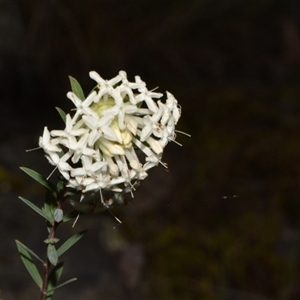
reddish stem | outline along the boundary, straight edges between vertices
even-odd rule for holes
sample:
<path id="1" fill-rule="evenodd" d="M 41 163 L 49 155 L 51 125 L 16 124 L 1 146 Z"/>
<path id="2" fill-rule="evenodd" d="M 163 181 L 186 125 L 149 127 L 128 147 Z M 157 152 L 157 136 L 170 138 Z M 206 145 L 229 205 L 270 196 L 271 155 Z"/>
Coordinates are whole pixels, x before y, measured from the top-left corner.
<path id="1" fill-rule="evenodd" d="M 51 269 L 51 264 L 48 258 L 49 257 L 47 257 L 44 263 L 45 271 L 44 269 L 43 281 L 42 285 L 41 292 L 40 300 L 46 300 L 47 296 L 47 290 L 49 278 L 49 276 Z M 55 222 L 48 228 L 50 228 L 48 238 L 49 240 L 55 238 L 55 236 L 56 230 L 59 224 L 59 223 Z M 61 204 L 63 201 L 65 189 L 64 188 L 61 192 L 60 190 L 60 194 L 58 198 L 57 208 L 61 208 Z"/>
<path id="2" fill-rule="evenodd" d="M 49 275 L 51 267 L 51 264 L 48 258 L 46 258 L 46 260 L 44 264 L 45 269 L 44 271 L 43 282 L 41 290 L 41 295 L 40 299 L 42 300 L 46 300 L 47 294 L 47 290 Z M 58 225 L 57 221 L 56 223 L 55 221 L 53 225 L 51 225 L 50 230 L 48 237 L 48 239 L 51 239 L 55 237 L 55 232 Z"/>

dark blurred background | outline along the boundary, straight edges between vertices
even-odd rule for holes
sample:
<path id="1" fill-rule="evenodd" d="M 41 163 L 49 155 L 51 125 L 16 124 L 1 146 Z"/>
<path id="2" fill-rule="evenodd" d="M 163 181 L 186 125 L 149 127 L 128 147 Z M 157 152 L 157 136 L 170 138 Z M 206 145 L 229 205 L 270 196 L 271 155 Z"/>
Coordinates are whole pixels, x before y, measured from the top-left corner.
<path id="1" fill-rule="evenodd" d="M 112 211 L 124 223 L 114 228 L 118 224 L 109 212 L 98 215 L 87 215 L 80 218 L 74 231 L 89 228 L 89 232 L 65 257 L 65 280 L 76 275 L 78 281 L 59 290 L 53 299 L 110 299 L 135 300 L 139 299 L 300 300 L 300 200 L 300 1 L 285 0 L 235 1 L 28 1 L 0 1 L 0 241 L 0 289 L 4 300 L 38 299 L 38 290 L 27 273 L 18 255 L 14 242 L 17 238 L 42 256 L 46 251 L 42 241 L 47 237 L 44 221 L 17 199 L 18 195 L 25 196 L 41 207 L 44 191 L 17 168 L 21 165 L 33 168 L 46 176 L 52 171 L 41 151 L 25 153 L 25 149 L 35 148 L 45 125 L 52 129 L 64 127 L 54 107 L 58 106 L 67 111 L 72 107 L 65 95 L 70 89 L 67 75 L 71 75 L 79 80 L 86 92 L 95 85 L 87 73 L 93 69 L 106 79 L 113 77 L 121 70 L 125 70 L 131 80 L 139 74 L 150 89 L 158 86 L 161 92 L 167 90 L 173 93 L 181 104 L 183 113 L 177 129 L 192 134 L 191 138 L 178 134 L 178 140 L 184 147 L 171 144 L 166 148 L 164 160 L 169 166 L 168 173 L 161 166 L 152 171 L 128 206 L 117 208 Z M 57 233 L 63 240 L 74 232 L 69 223 Z"/>

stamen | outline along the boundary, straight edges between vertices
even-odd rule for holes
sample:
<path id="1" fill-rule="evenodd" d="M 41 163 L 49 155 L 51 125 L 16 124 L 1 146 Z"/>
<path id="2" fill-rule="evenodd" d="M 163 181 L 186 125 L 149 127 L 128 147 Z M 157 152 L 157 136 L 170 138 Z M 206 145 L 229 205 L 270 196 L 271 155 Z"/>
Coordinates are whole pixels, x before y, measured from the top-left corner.
<path id="1" fill-rule="evenodd" d="M 37 147 L 35 148 L 24 150 L 27 152 L 29 152 L 37 150 L 43 148 L 41 147 Z"/>
<path id="2" fill-rule="evenodd" d="M 109 208 L 108 210 L 109 212 L 115 219 L 119 224 L 118 225 L 122 224 L 122 221 L 113 214 L 110 210 Z M 115 226 L 114 229 L 116 228 Z"/>
<path id="3" fill-rule="evenodd" d="M 100 195 L 101 203 L 106 206 L 104 202 L 101 188 L 99 190 Z"/>
<path id="4" fill-rule="evenodd" d="M 50 173 L 46 179 L 46 180 L 50 180 L 49 179 L 56 170 L 58 167 L 57 165 L 51 173 Z"/>
<path id="5" fill-rule="evenodd" d="M 160 160 L 159 159 L 159 163 L 165 168 L 168 169 L 167 163 L 165 163 Z"/>
<path id="6" fill-rule="evenodd" d="M 149 91 L 152 92 L 158 89 L 159 87 L 158 86 L 156 87 Z"/>
<path id="7" fill-rule="evenodd" d="M 173 130 L 176 132 L 180 133 L 189 137 L 191 137 L 191 135 L 187 133 L 177 130 Z"/>
<path id="8" fill-rule="evenodd" d="M 180 146 L 182 146 L 182 144 L 181 144 L 175 140 L 170 138 L 169 139 L 169 140 L 175 143 Z"/>
<path id="9" fill-rule="evenodd" d="M 74 228 L 81 214 L 80 212 L 79 212 L 75 220 L 72 225 L 72 228 Z"/>

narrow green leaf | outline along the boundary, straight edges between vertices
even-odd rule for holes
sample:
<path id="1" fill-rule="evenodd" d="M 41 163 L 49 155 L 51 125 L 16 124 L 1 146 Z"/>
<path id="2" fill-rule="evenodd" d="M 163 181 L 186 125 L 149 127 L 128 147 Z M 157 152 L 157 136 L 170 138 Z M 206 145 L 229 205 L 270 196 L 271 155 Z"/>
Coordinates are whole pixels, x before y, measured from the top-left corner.
<path id="1" fill-rule="evenodd" d="M 76 243 L 78 241 L 82 238 L 82 236 L 88 231 L 86 230 L 79 232 L 70 237 L 67 241 L 58 248 L 57 253 L 58 257 L 60 256 Z"/>
<path id="2" fill-rule="evenodd" d="M 35 264 L 32 259 L 28 251 L 26 250 L 29 248 L 25 247 L 27 248 L 22 247 L 25 245 L 16 240 L 17 247 L 19 252 L 21 256 L 21 258 L 26 268 L 29 273 L 40 289 L 42 288 L 42 279 L 37 269 Z"/>
<path id="3" fill-rule="evenodd" d="M 71 84 L 71 88 L 73 92 L 79 99 L 83 101 L 85 98 L 83 91 L 79 83 L 76 79 L 71 76 L 69 76 L 70 84 Z"/>
<path id="4" fill-rule="evenodd" d="M 51 264 L 55 266 L 57 265 L 58 259 L 57 251 L 54 245 L 50 244 L 48 244 L 47 249 L 47 256 Z"/>
<path id="5" fill-rule="evenodd" d="M 61 284 L 57 286 L 53 289 L 48 292 L 50 292 L 62 287 L 68 284 L 77 280 L 77 278 L 73 278 L 71 279 L 70 279 Z"/>
<path id="6" fill-rule="evenodd" d="M 60 174 L 59 173 L 58 180 L 56 186 L 57 191 L 60 192 L 63 190 L 65 190 L 66 184 L 66 179 Z"/>
<path id="7" fill-rule="evenodd" d="M 78 191 L 68 191 L 64 194 L 66 197 L 75 196 L 73 195 L 78 195 Z"/>
<path id="8" fill-rule="evenodd" d="M 58 223 L 62 221 L 63 219 L 63 210 L 61 209 L 57 209 L 55 210 L 53 216 L 54 214 L 54 220 Z"/>
<path id="9" fill-rule="evenodd" d="M 56 109 L 64 122 L 65 124 L 66 122 L 66 114 L 63 110 L 58 107 L 56 107 Z"/>
<path id="10" fill-rule="evenodd" d="M 30 254 L 35 258 L 41 262 L 43 265 L 44 263 L 44 261 L 36 254 L 30 249 L 19 241 L 16 241 L 17 245 L 18 245 L 28 252 Z"/>
<path id="11" fill-rule="evenodd" d="M 78 216 L 78 212 L 77 211 L 73 211 L 65 215 L 64 216 L 62 222 L 66 222 L 74 219 Z"/>
<path id="12" fill-rule="evenodd" d="M 54 210 L 56 209 L 57 205 L 57 200 L 54 194 L 49 191 L 47 191 L 45 198 L 45 202 L 43 207 L 42 209 L 52 220 L 54 217 Z"/>
<path id="13" fill-rule="evenodd" d="M 42 175 L 35 171 L 31 169 L 25 167 L 21 167 L 19 168 L 35 180 L 52 192 L 56 191 L 55 190 L 55 186 L 53 185 L 45 179 Z"/>
<path id="14" fill-rule="evenodd" d="M 39 208 L 31 202 L 28 200 L 22 197 L 19 197 L 20 201 L 21 200 L 40 215 L 51 223 L 53 223 L 53 219 L 47 215 L 44 211 Z"/>
<path id="15" fill-rule="evenodd" d="M 54 291 L 57 287 L 58 282 L 62 274 L 63 270 L 63 262 L 59 262 L 52 270 L 49 275 L 47 290 L 47 296 L 46 300 L 50 300 L 52 296 L 54 293 Z"/>

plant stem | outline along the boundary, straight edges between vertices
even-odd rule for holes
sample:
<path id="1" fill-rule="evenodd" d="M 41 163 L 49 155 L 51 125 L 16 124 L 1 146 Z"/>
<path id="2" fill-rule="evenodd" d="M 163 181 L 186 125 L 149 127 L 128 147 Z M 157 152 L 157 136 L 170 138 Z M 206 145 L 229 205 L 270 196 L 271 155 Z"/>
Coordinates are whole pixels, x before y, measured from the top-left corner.
<path id="1" fill-rule="evenodd" d="M 42 300 L 46 300 L 47 294 L 47 292 L 48 280 L 51 267 L 51 264 L 47 256 L 45 263 L 44 261 L 45 272 L 44 270 L 43 282 L 41 290 L 41 295 L 40 299 Z M 58 224 L 59 223 L 55 222 L 51 225 L 49 232 L 48 239 L 51 239 L 55 237 L 56 227 L 57 229 Z"/>
<path id="2" fill-rule="evenodd" d="M 44 262 L 45 271 L 44 272 L 43 283 L 41 291 L 41 295 L 40 299 L 43 300 L 45 300 L 47 295 L 47 291 L 48 279 L 50 267 L 50 263 L 47 257 L 45 264 Z"/>
<path id="3" fill-rule="evenodd" d="M 44 269 L 43 281 L 42 285 L 41 292 L 40 300 L 50 300 L 49 298 L 47 299 L 47 290 L 48 286 L 49 276 L 51 269 L 51 263 L 48 258 L 48 254 L 47 253 L 46 258 L 46 259 L 44 263 L 45 271 Z M 54 239 L 55 237 L 56 230 L 59 224 L 58 222 L 54 221 L 51 223 L 47 222 L 47 226 L 49 234 L 48 236 L 48 240 Z M 53 203 L 57 208 L 61 208 L 62 204 L 65 199 L 64 195 L 66 187 L 64 186 L 60 191 L 56 200 L 58 202 Z"/>

